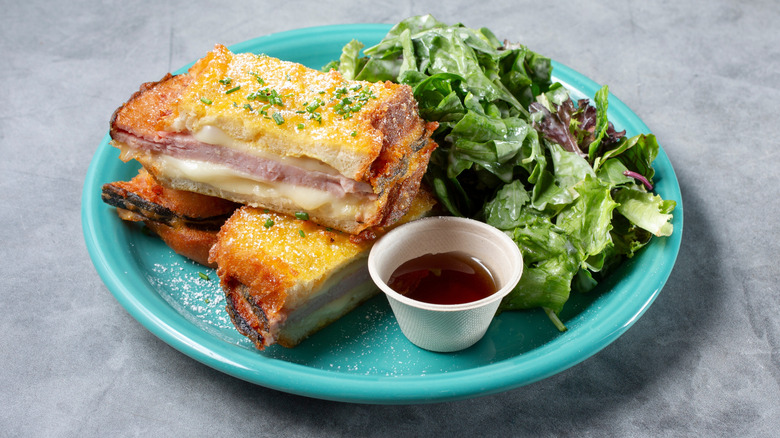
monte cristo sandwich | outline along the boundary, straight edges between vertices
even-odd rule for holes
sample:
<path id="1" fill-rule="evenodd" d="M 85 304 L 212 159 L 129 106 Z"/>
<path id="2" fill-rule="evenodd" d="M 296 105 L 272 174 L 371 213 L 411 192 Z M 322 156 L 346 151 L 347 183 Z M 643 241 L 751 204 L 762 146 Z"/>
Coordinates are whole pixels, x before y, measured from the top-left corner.
<path id="1" fill-rule="evenodd" d="M 122 160 L 136 159 L 161 184 L 169 188 L 196 192 L 290 215 L 305 212 L 314 223 L 356 235 L 373 227 L 384 227 L 401 218 L 411 205 L 436 144 L 429 137 L 438 125 L 421 120 L 410 87 L 389 82 L 375 83 L 344 80 L 337 71 L 325 73 L 263 55 L 233 53 L 218 44 L 213 51 L 198 61 L 184 74 L 167 76 L 158 82 L 146 84 L 115 112 L 111 124 L 112 144 L 120 149 Z"/>

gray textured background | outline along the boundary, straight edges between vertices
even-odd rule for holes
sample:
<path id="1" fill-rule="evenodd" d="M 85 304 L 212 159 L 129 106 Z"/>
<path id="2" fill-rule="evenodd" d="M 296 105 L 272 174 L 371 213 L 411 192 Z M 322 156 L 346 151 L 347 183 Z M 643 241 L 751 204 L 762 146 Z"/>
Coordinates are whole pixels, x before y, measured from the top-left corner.
<path id="1" fill-rule="evenodd" d="M 3 300 L 0 318 L 0 436 L 241 436 L 533 435 L 540 436 L 770 436 L 780 429 L 780 305 L 778 294 L 778 156 L 780 84 L 780 3 L 775 1 L 433 2 L 266 2 L 30 1 L 4 2 L 0 19 L 0 278 Z M 518 41 L 608 86 L 653 129 L 675 167 L 685 202 L 685 232 L 677 264 L 658 300 L 628 332 L 594 357 L 556 376 L 512 391 L 471 400 L 412 406 L 377 406 L 327 402 L 278 392 L 231 378 L 176 352 L 132 319 L 105 288 L 87 256 L 80 223 L 80 193 L 89 161 L 107 130 L 110 114 L 144 81 L 153 80 L 203 55 L 217 42 L 229 45 L 268 33 L 309 26 L 362 22 L 392 23 L 420 13 L 432 13 L 442 21 L 489 27 L 501 38 Z"/>

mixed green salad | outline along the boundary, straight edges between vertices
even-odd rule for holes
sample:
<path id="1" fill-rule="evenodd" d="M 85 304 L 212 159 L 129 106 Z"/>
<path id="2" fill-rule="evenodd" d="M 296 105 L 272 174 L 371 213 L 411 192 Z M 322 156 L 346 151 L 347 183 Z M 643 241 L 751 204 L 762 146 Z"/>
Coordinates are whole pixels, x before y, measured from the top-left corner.
<path id="1" fill-rule="evenodd" d="M 500 307 L 504 310 L 542 308 L 560 331 L 566 328 L 558 317 L 571 292 L 588 292 L 627 257 L 631 257 L 654 236 L 669 236 L 672 232 L 671 213 L 677 204 L 653 193 L 653 162 L 660 148 L 652 134 L 642 134 L 628 138 L 607 119 L 608 87 L 602 87 L 592 99 L 573 101 L 566 87 L 551 81 L 551 60 L 519 44 L 501 43 L 489 29 L 470 29 L 461 24 L 447 25 L 428 15 L 412 17 L 395 25 L 378 45 L 364 49 L 356 39 L 344 46 L 341 57 L 325 66 L 323 70 L 337 69 L 346 79 L 396 82 L 411 85 L 423 119 L 440 123 L 433 139 L 440 145 L 432 157 L 425 179 L 450 214 L 478 219 L 507 232 L 519 246 L 524 256 L 525 269 L 521 281 Z"/>

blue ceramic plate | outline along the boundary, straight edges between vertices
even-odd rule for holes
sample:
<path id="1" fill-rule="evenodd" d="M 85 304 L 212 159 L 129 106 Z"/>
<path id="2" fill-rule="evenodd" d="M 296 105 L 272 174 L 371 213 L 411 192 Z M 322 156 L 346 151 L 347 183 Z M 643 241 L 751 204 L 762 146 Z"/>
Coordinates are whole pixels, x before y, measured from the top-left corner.
<path id="1" fill-rule="evenodd" d="M 83 190 L 82 218 L 85 240 L 96 269 L 110 291 L 127 311 L 151 332 L 176 349 L 213 368 L 249 382 L 282 391 L 324 399 L 368 403 L 417 403 L 461 399 L 501 392 L 549 377 L 590 357 L 620 336 L 642 315 L 658 295 L 671 272 L 679 249 L 684 216 L 679 186 L 667 155 L 661 150 L 656 161 L 656 190 L 663 198 L 677 201 L 673 222 L 676 232 L 669 238 L 654 239 L 639 255 L 627 262 L 591 294 L 573 296 L 560 316 L 570 330 L 560 334 L 541 311 L 509 312 L 498 316 L 481 342 L 464 351 L 452 354 L 426 352 L 410 344 L 399 330 L 384 296 L 377 297 L 293 349 L 273 346 L 260 353 L 234 329 L 224 309 L 224 299 L 215 273 L 173 253 L 157 238 L 147 235 L 137 226 L 121 221 L 112 208 L 100 201 L 101 186 L 105 183 L 133 178 L 138 166 L 121 162 L 107 135 L 91 161 Z M 265 36 L 232 46 L 232 51 L 261 53 L 318 68 L 340 55 L 342 46 L 354 38 L 370 46 L 381 40 L 390 26 L 369 24 L 307 28 Z M 641 120 L 618 99 L 610 95 L 609 115 L 618 130 L 626 129 L 628 136 L 650 132 Z M 567 85 L 575 98 L 592 96 L 600 86 L 572 70 L 554 62 L 554 79 Z"/>

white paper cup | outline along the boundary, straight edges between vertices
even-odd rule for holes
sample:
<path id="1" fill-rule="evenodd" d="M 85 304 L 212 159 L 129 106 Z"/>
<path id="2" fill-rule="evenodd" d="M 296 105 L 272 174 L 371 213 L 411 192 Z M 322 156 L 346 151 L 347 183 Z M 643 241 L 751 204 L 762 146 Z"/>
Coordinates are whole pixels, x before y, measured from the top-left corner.
<path id="1" fill-rule="evenodd" d="M 516 243 L 500 230 L 479 221 L 454 217 L 431 217 L 414 221 L 395 228 L 376 242 L 369 253 L 368 270 L 373 280 L 386 296 L 403 333 L 414 344 L 425 349 L 438 352 L 452 352 L 470 347 L 484 336 L 502 300 L 516 285 L 520 279 L 523 269 L 522 255 Z M 394 271 L 405 262 L 429 253 L 434 254 L 461 251 L 480 260 L 492 274 L 498 289 L 494 294 L 477 301 L 454 305 L 432 304 L 411 299 L 393 290 L 387 283 Z"/>

